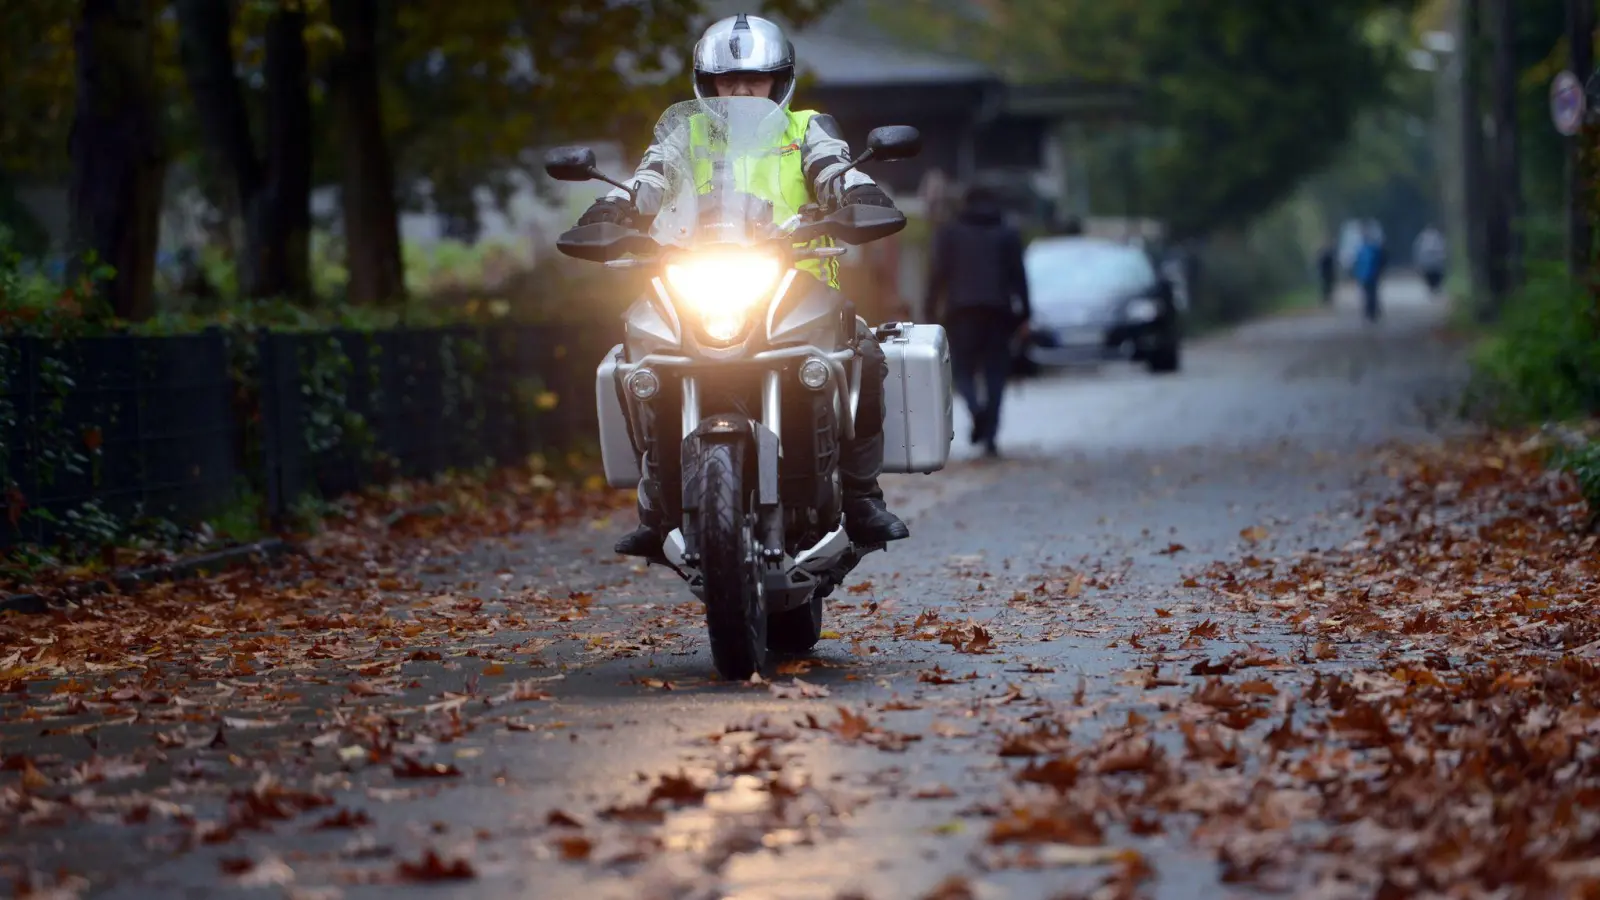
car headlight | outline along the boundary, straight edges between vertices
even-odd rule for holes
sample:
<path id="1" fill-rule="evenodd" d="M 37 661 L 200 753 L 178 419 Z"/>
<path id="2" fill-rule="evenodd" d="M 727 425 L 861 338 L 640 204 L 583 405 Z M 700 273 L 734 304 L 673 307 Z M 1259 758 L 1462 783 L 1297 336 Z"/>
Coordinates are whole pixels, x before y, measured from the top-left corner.
<path id="1" fill-rule="evenodd" d="M 1140 298 L 1129 302 L 1125 309 L 1125 315 L 1128 320 L 1140 323 L 1153 321 L 1159 317 L 1160 308 L 1156 301 L 1146 298 Z"/>
<path id="2" fill-rule="evenodd" d="M 695 254 L 682 257 L 666 266 L 666 281 L 674 297 L 692 310 L 705 334 L 715 342 L 732 342 L 746 330 L 752 311 L 758 310 L 769 300 L 782 272 L 779 261 L 774 257 L 750 253 L 729 253 L 725 254 Z"/>

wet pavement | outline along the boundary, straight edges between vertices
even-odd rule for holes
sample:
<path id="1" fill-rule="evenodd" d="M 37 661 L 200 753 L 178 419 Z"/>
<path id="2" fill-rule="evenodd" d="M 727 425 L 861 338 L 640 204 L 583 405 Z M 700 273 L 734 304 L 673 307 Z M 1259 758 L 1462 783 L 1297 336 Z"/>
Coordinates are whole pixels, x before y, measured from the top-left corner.
<path id="1" fill-rule="evenodd" d="M 1219 898 L 1243 893 L 1190 825 L 1157 831 L 1113 815 L 1088 838 L 1061 837 L 1018 857 L 994 824 L 1032 753 L 1019 742 L 1093 744 L 1135 717 L 1155 718 L 1198 683 L 1187 662 L 1232 651 L 1294 654 L 1302 641 L 1277 622 L 1240 615 L 1194 579 L 1209 564 L 1341 545 L 1359 532 L 1362 490 L 1383 488 L 1379 449 L 1386 441 L 1431 441 L 1461 375 L 1457 350 L 1439 335 L 1446 313 L 1411 282 L 1396 282 L 1380 325 L 1360 322 L 1352 302 L 1259 322 L 1187 345 L 1181 373 L 1159 377 L 1125 364 L 1022 383 L 1007 399 L 999 462 L 975 459 L 958 421 L 958 460 L 937 476 L 887 479 L 891 503 L 911 523 L 912 539 L 868 560 L 836 595 L 815 656 L 782 664 L 770 684 L 716 684 L 694 602 L 672 574 L 616 558 L 608 547 L 629 521 L 600 519 L 562 532 L 488 541 L 407 561 L 369 599 L 391 619 L 364 634 L 353 607 L 339 637 L 297 666 L 206 680 L 205 701 L 223 707 L 240 692 L 233 723 L 137 721 L 45 736 L 8 709 L 3 752 L 64 760 L 131 755 L 141 768 L 83 784 L 101 797 L 139 795 L 119 808 L 106 798 L 91 817 L 39 815 L 6 834 L 0 861 L 84 875 L 100 897 L 335 896 L 877 898 L 1087 896 L 1136 856 L 1149 876 L 1123 896 Z M 315 646 L 315 634 L 277 629 L 266 638 Z M 1193 630 L 1214 636 L 1200 654 L 1176 639 Z M 408 643 L 401 608 L 429 620 Z M 205 825 L 245 821 L 225 834 Z"/>

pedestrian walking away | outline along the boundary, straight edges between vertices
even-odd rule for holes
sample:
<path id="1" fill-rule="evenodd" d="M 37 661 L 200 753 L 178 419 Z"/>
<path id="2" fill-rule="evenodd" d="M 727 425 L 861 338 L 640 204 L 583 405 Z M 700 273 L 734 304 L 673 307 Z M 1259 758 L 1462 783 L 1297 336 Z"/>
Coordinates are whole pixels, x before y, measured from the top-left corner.
<path id="1" fill-rule="evenodd" d="M 1413 264 L 1426 282 L 1430 295 L 1437 298 L 1441 292 L 1448 256 L 1446 239 L 1436 227 L 1430 225 L 1417 236 L 1413 249 Z"/>
<path id="2" fill-rule="evenodd" d="M 1363 242 L 1356 256 L 1353 274 L 1363 292 L 1363 315 L 1369 321 L 1376 322 L 1380 313 L 1380 286 L 1387 260 L 1380 227 L 1374 221 L 1367 226 Z"/>
<path id="3" fill-rule="evenodd" d="M 948 330 L 954 381 L 972 417 L 971 443 L 983 446 L 987 456 L 998 455 L 996 442 L 1003 394 L 1010 370 L 1012 337 L 1025 332 L 1031 312 L 1020 232 L 1005 221 L 998 197 L 985 187 L 970 188 L 960 215 L 937 230 L 932 244 L 926 310 Z"/>
<path id="4" fill-rule="evenodd" d="M 1325 244 L 1318 257 L 1318 271 L 1323 305 L 1332 305 L 1337 284 L 1337 252 L 1335 244 L 1331 241 Z"/>

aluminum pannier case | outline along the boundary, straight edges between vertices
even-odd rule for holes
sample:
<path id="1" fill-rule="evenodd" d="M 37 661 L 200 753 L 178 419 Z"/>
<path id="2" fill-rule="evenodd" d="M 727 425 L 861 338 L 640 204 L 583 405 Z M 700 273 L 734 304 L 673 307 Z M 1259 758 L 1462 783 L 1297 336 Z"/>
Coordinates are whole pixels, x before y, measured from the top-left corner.
<path id="1" fill-rule="evenodd" d="M 885 384 L 884 469 L 885 473 L 929 473 L 943 469 L 948 460 L 954 435 L 951 360 L 947 336 L 942 326 L 935 324 L 889 323 L 878 328 L 889 369 Z"/>
<path id="2" fill-rule="evenodd" d="M 617 376 L 617 365 L 623 356 L 623 345 L 617 344 L 603 358 L 596 371 L 596 396 L 601 454 L 607 483 L 616 488 L 635 488 L 641 479 L 640 460 L 631 440 L 629 426 L 621 396 L 621 385 Z"/>

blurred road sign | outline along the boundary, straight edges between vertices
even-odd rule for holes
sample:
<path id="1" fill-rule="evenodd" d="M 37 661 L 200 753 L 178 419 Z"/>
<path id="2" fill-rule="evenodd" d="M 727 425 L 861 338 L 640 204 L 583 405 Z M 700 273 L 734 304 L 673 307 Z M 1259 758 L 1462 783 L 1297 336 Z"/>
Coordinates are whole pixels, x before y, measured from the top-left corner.
<path id="1" fill-rule="evenodd" d="M 1562 135 L 1569 136 L 1576 135 L 1581 128 L 1587 106 L 1587 100 L 1584 86 L 1571 71 L 1561 71 L 1552 81 L 1550 89 L 1550 107 L 1552 120 L 1557 131 Z"/>

